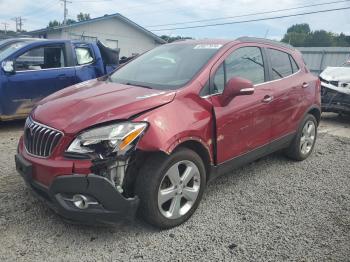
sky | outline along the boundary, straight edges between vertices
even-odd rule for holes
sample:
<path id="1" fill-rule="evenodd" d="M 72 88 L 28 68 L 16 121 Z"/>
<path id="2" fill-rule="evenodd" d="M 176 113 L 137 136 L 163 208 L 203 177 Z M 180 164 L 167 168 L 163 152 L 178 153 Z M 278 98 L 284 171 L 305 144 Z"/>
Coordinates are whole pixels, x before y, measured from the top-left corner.
<path id="1" fill-rule="evenodd" d="M 107 14 L 119 13 L 158 35 L 165 34 L 173 36 L 179 35 L 197 38 L 235 38 L 241 36 L 265 37 L 278 40 L 282 38 L 288 27 L 297 23 L 308 23 L 313 31 L 322 29 L 336 33 L 344 33 L 350 35 L 350 9 L 345 10 L 272 20 L 220 26 L 188 29 L 171 29 L 178 27 L 246 20 L 301 13 L 335 8 L 350 7 L 350 1 L 299 9 L 292 8 L 321 3 L 335 2 L 338 0 L 266 0 L 262 1 L 254 0 L 145 0 L 131 0 L 127 1 L 117 0 L 70 0 L 68 7 L 68 18 L 75 19 L 78 12 L 89 13 L 92 19 Z M 63 3 L 58 0 L 0 0 L 0 28 L 4 28 L 3 23 L 9 23 L 8 28 L 14 30 L 16 25 L 12 18 L 18 16 L 23 18 L 23 29 L 28 31 L 46 27 L 50 20 L 63 20 Z M 160 26 L 159 25 L 233 16 L 276 10 L 287 9 L 276 13 L 250 16 L 187 24 Z"/>

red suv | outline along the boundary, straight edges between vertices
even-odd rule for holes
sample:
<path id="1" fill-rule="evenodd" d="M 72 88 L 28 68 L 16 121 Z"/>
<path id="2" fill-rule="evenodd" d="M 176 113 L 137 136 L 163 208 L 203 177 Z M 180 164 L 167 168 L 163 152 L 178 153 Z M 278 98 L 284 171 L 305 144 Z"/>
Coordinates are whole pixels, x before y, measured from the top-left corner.
<path id="1" fill-rule="evenodd" d="M 317 128 L 320 118 L 320 82 L 306 67 L 300 53 L 291 46 L 268 40 L 243 37 L 233 41 L 221 40 L 186 41 L 162 45 L 138 57 L 102 79 L 92 80 L 75 85 L 60 91 L 42 100 L 32 112 L 26 121 L 23 137 L 19 140 L 16 168 L 36 195 L 42 199 L 59 214 L 68 219 L 87 223 L 112 222 L 121 218 L 133 218 L 137 211 L 147 222 L 161 228 L 175 227 L 190 218 L 198 206 L 207 183 L 219 175 L 278 150 L 284 149 L 288 156 L 296 160 L 303 160 L 311 154 L 316 140 Z"/>

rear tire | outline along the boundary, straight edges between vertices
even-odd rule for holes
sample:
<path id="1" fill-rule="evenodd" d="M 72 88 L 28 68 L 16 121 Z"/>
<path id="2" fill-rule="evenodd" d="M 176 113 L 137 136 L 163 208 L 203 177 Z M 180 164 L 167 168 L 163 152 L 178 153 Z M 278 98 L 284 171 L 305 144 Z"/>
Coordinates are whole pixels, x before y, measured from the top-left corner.
<path id="1" fill-rule="evenodd" d="M 163 229 L 168 229 L 180 225 L 190 218 L 197 208 L 202 197 L 206 184 L 206 171 L 202 160 L 196 152 L 186 148 L 180 148 L 169 156 L 161 153 L 151 156 L 144 164 L 141 168 L 137 178 L 135 191 L 140 199 L 139 214 L 145 221 L 154 226 Z"/>
<path id="2" fill-rule="evenodd" d="M 316 119 L 312 114 L 307 114 L 301 123 L 295 136 L 289 147 L 288 147 L 286 151 L 286 155 L 290 158 L 299 161 L 305 160 L 313 151 L 317 137 L 317 128 L 318 124 Z"/>

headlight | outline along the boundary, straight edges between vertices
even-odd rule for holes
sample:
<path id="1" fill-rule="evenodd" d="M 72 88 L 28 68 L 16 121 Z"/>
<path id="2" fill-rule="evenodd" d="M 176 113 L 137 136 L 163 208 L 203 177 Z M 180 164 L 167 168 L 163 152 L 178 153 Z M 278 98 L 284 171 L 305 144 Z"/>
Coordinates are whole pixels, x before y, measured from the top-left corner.
<path id="1" fill-rule="evenodd" d="M 102 156 L 106 156 L 110 154 L 115 152 L 126 151 L 132 147 L 135 140 L 142 135 L 146 128 L 148 124 L 143 122 L 138 123 L 126 122 L 95 128 L 82 133 L 76 137 L 76 139 L 72 142 L 66 152 L 75 153 L 83 153 L 81 154 L 94 153 L 101 154 Z"/>
<path id="2" fill-rule="evenodd" d="M 340 83 L 339 87 L 340 86 L 345 88 L 350 87 L 350 83 Z"/>

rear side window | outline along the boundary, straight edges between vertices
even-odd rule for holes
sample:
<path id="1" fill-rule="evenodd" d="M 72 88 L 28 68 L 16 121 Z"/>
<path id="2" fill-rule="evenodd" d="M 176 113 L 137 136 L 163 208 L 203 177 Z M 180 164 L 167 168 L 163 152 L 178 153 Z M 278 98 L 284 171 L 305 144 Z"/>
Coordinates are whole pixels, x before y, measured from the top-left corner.
<path id="1" fill-rule="evenodd" d="M 241 77 L 246 79 L 252 81 L 253 84 L 259 84 L 265 82 L 265 73 L 263 59 L 262 54 L 260 48 L 256 47 L 243 47 L 236 50 L 228 56 L 224 62 L 220 66 L 217 70 L 214 76 L 213 83 L 213 93 L 222 93 L 226 84 L 231 78 L 236 77 Z"/>
<path id="2" fill-rule="evenodd" d="M 272 49 L 267 49 L 268 54 L 270 58 L 272 70 L 272 80 L 276 80 L 290 75 L 293 74 L 293 70 L 290 58 L 290 55 L 284 52 L 278 50 Z"/>
<path id="3" fill-rule="evenodd" d="M 80 65 L 88 64 L 92 62 L 93 62 L 94 59 L 90 48 L 88 47 L 76 47 L 75 49 L 77 60 L 77 64 Z"/>

